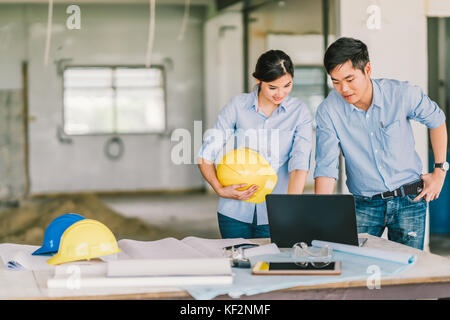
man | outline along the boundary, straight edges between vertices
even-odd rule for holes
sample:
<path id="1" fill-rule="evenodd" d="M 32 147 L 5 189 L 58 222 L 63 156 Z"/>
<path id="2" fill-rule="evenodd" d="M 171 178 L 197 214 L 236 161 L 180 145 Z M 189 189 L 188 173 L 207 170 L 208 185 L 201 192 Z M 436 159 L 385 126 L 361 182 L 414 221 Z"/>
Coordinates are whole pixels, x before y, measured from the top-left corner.
<path id="1" fill-rule="evenodd" d="M 347 180 L 346 184 L 355 198 L 358 232 L 381 236 L 387 226 L 388 239 L 423 250 L 427 202 L 437 199 L 442 188 L 448 166 L 446 161 L 447 143 L 447 134 L 444 113 L 421 89 L 406 82 L 386 79 L 371 79 L 371 67 L 367 47 L 363 42 L 350 38 L 340 38 L 327 49 L 324 58 L 324 65 L 332 81 L 335 88 L 321 104 L 318 108 L 316 116 L 317 130 L 316 165 L 314 174 L 316 194 L 329 194 L 333 192 L 335 181 L 338 177 L 338 167 L 340 150 L 345 158 Z M 422 175 L 422 163 L 414 148 L 414 139 L 410 120 L 415 120 L 427 126 L 436 164 L 433 173 Z"/>

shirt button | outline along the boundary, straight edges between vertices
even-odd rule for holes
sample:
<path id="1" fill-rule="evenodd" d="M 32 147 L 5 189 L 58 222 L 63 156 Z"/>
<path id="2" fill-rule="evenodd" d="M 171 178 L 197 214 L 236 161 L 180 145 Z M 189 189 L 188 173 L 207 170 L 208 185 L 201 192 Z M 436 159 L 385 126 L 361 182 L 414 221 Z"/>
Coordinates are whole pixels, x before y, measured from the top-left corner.
<path id="1" fill-rule="evenodd" d="M 370 117 L 369 114 L 366 114 L 366 118 L 369 118 Z"/>
<path id="2" fill-rule="evenodd" d="M 377 153 L 379 151 L 375 149 L 375 153 Z"/>
<path id="3" fill-rule="evenodd" d="M 372 136 L 375 134 L 372 132 L 369 134 Z"/>

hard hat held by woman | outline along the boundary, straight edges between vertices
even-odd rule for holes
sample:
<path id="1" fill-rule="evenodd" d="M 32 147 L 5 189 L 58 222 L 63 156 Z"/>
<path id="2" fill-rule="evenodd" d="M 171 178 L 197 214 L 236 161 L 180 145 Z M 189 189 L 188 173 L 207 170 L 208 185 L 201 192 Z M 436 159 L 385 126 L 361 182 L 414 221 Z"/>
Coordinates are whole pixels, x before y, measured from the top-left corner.
<path id="1" fill-rule="evenodd" d="M 246 187 L 241 188 L 237 188 L 237 190 L 247 190 L 251 185 L 255 185 L 259 188 L 250 198 L 244 201 L 255 203 L 261 203 L 265 201 L 265 196 L 271 193 L 275 187 L 277 182 L 277 175 L 275 171 L 267 161 L 259 154 L 255 151 L 247 148 L 238 148 L 226 154 L 218 165 L 217 168 L 217 177 L 220 183 L 225 186 L 246 184 Z"/>

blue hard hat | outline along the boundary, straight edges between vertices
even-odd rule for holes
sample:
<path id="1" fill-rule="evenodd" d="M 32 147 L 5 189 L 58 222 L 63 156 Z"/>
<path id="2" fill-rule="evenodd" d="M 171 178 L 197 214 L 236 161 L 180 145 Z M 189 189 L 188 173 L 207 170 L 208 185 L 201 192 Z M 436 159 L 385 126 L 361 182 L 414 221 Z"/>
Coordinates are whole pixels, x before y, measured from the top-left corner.
<path id="1" fill-rule="evenodd" d="M 44 234 L 43 245 L 38 249 L 31 255 L 42 255 L 53 254 L 58 252 L 61 237 L 65 230 L 73 224 L 78 221 L 85 219 L 83 216 L 72 213 L 64 214 L 54 219 L 49 225 L 46 229 Z"/>

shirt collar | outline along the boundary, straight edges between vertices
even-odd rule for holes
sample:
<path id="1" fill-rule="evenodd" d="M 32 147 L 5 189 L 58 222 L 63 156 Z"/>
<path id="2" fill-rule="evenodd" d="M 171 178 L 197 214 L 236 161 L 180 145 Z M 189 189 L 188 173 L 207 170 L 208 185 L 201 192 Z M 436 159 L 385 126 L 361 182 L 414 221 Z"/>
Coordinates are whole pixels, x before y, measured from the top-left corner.
<path id="1" fill-rule="evenodd" d="M 383 108 L 384 104 L 383 102 L 384 102 L 383 96 L 381 90 L 377 81 L 372 79 L 373 96 L 372 99 L 372 105 L 382 108 Z"/>
<path id="2" fill-rule="evenodd" d="M 259 112 L 258 107 L 258 91 L 259 87 L 256 88 L 256 89 L 251 92 L 252 97 L 251 100 L 252 102 L 251 109 L 257 112 Z M 290 98 L 290 96 L 287 96 L 282 102 L 279 106 L 276 111 L 279 112 L 281 111 L 286 112 L 288 107 L 288 101 Z"/>
<path id="3" fill-rule="evenodd" d="M 380 88 L 379 85 L 376 80 L 372 79 L 371 78 L 373 92 L 372 90 L 372 103 L 371 105 L 381 108 L 383 108 L 384 104 L 383 103 L 383 96 Z M 350 107 L 352 111 L 363 111 L 352 104 L 346 103 Z"/>

